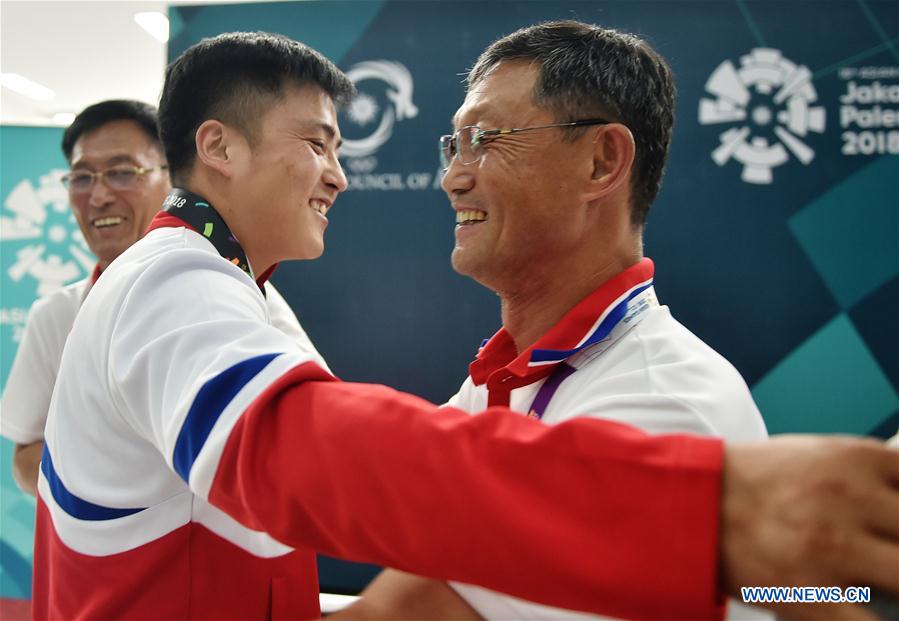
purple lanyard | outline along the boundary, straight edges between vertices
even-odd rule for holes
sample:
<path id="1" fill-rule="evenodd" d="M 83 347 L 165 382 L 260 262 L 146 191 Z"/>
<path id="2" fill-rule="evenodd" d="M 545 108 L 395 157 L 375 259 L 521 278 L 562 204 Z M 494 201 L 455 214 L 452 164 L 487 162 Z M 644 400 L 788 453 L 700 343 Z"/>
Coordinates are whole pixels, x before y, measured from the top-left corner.
<path id="1" fill-rule="evenodd" d="M 558 364 L 539 389 L 537 394 L 527 415 L 541 421 L 545 411 L 558 388 L 565 379 L 576 371 L 576 369 L 563 361 Z"/>
<path id="2" fill-rule="evenodd" d="M 562 382 L 577 370 L 576 368 L 566 363 L 563 358 L 569 358 L 582 350 L 604 344 L 597 354 L 602 352 L 621 336 L 639 322 L 647 309 L 659 303 L 655 299 L 651 280 L 636 287 L 613 308 L 590 337 L 575 349 L 567 351 L 545 350 L 534 350 L 532 359 L 539 353 L 543 361 L 550 354 L 550 361 L 554 357 L 562 358 L 537 392 L 527 416 L 541 420 L 551 400 Z M 615 330 L 620 328 L 624 329 L 616 334 Z"/>

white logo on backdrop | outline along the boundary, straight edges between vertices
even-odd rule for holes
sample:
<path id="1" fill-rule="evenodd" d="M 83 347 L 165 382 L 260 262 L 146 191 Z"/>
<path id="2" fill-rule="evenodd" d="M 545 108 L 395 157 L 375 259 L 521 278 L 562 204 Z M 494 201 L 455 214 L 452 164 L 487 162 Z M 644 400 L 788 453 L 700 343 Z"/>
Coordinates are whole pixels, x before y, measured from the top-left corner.
<path id="1" fill-rule="evenodd" d="M 27 241 L 15 253 L 15 259 L 6 270 L 6 276 L 15 283 L 27 277 L 37 281 L 36 294 L 43 296 L 74 280 L 93 269 L 95 260 L 90 253 L 78 228 L 73 226 L 74 218 L 69 208 L 67 193 L 60 180 L 63 171 L 54 170 L 40 177 L 40 185 L 36 187 L 27 179 L 18 183 L 4 200 L 4 211 L 0 218 L 0 240 L 5 243 Z M 59 252 L 64 249 L 69 251 L 64 255 Z"/>
<path id="2" fill-rule="evenodd" d="M 341 156 L 353 158 L 363 158 L 374 154 L 391 137 L 395 122 L 416 117 L 419 111 L 412 101 L 413 81 L 411 74 L 405 66 L 397 62 L 381 60 L 359 62 L 345 73 L 357 87 L 358 93 L 346 110 L 346 117 L 349 122 L 360 127 L 366 127 L 380 117 L 378 124 L 366 137 L 359 139 L 344 139 L 341 149 Z M 359 88 L 360 83 L 367 80 L 378 80 L 387 84 L 386 105 L 379 104 L 378 99 L 367 91 Z"/>
<path id="3" fill-rule="evenodd" d="M 809 105 L 817 101 L 817 93 L 811 81 L 812 76 L 808 67 L 796 64 L 783 57 L 779 50 L 768 48 L 755 48 L 750 55 L 742 56 L 739 70 L 730 60 L 722 61 L 709 78 L 704 88 L 717 99 L 701 99 L 699 107 L 699 124 L 732 124 L 720 136 L 720 145 L 711 155 L 716 164 L 723 166 L 732 158 L 743 165 L 742 178 L 746 183 L 769 184 L 773 181 L 773 168 L 788 162 L 790 153 L 807 166 L 816 154 L 801 138 L 812 132 L 822 133 L 825 128 L 825 108 Z"/>

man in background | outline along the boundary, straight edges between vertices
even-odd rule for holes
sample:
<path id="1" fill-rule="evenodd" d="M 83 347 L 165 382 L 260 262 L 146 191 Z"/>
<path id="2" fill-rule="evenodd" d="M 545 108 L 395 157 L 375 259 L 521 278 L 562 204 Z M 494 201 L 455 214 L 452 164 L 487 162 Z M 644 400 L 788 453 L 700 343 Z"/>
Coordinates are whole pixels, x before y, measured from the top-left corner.
<path id="1" fill-rule="evenodd" d="M 6 383 L 3 396 L 3 413 L 0 432 L 16 444 L 13 460 L 13 475 L 20 488 L 35 497 L 39 465 L 44 444 L 44 426 L 66 339 L 84 298 L 101 273 L 122 253 L 142 236 L 171 188 L 164 153 L 158 137 L 156 108 L 136 100 L 108 100 L 86 107 L 73 121 L 63 134 L 62 150 L 72 170 L 62 178 L 69 194 L 69 202 L 87 245 L 97 258 L 97 263 L 90 277 L 68 285 L 36 301 L 30 311 L 24 333 Z M 266 286 L 268 307 L 273 324 L 310 351 L 315 351 L 290 308 L 270 283 Z"/>

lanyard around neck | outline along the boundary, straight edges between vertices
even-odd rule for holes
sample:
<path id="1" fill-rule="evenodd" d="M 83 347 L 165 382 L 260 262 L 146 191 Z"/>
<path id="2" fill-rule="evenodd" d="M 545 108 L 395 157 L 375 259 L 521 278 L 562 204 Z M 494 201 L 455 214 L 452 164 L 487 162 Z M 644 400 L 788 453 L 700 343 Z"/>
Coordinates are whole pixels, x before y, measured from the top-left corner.
<path id="1" fill-rule="evenodd" d="M 609 329 L 606 338 L 568 358 L 569 360 L 582 353 L 588 355 L 591 360 L 605 352 L 615 342 L 636 325 L 644 318 L 646 310 L 659 305 L 651 284 L 636 295 L 623 301 L 624 309 L 619 318 Z M 564 360 L 558 363 L 539 389 L 526 416 L 541 420 L 548 406 L 562 382 L 576 371 L 578 367 Z"/>
<path id="2" fill-rule="evenodd" d="M 211 204 L 202 197 L 189 191 L 179 188 L 173 188 L 163 203 L 163 209 L 167 212 L 185 222 L 197 232 L 207 238 L 221 256 L 237 266 L 248 275 L 255 280 L 244 250 L 221 216 Z"/>
<path id="3" fill-rule="evenodd" d="M 564 380 L 577 370 L 563 361 L 557 364 L 552 373 L 546 379 L 540 388 L 528 412 L 527 416 L 541 420 L 545 411 L 556 391 Z"/>

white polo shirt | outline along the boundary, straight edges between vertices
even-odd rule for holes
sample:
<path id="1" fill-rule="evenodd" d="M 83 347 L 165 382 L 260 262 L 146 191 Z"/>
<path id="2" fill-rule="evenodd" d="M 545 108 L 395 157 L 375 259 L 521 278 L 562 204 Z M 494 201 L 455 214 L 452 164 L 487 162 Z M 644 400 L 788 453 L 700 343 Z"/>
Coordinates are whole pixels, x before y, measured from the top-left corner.
<path id="1" fill-rule="evenodd" d="M 541 368 L 553 367 L 562 360 L 575 370 L 561 380 L 542 412 L 542 420 L 550 426 L 579 416 L 604 418 L 632 425 L 654 434 L 686 432 L 701 435 L 716 435 L 730 441 L 747 441 L 767 438 L 765 424 L 739 371 L 672 317 L 668 308 L 658 304 L 652 287 L 653 263 L 647 258 L 609 281 L 582 301 L 533 346 L 519 356 L 510 335 L 502 329 L 482 348 L 468 378 L 448 404 L 477 414 L 489 405 L 509 405 L 515 411 L 534 412 L 539 391 L 553 380 L 539 375 Z M 453 588 L 487 620 L 608 619 L 575 611 L 547 607 L 473 586 L 452 582 Z M 772 619 L 767 612 L 731 602 L 728 608 L 728 619 Z M 509 382 L 521 385 L 508 392 L 502 387 Z M 551 512 L 547 512 L 547 528 L 552 528 Z"/>
<path id="2" fill-rule="evenodd" d="M 91 279 L 87 278 L 66 286 L 35 301 L 30 309 L 25 329 L 4 388 L 0 421 L 0 434 L 18 444 L 28 444 L 42 439 L 49 405 L 57 375 L 64 345 L 78 311 L 91 283 Z"/>

